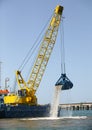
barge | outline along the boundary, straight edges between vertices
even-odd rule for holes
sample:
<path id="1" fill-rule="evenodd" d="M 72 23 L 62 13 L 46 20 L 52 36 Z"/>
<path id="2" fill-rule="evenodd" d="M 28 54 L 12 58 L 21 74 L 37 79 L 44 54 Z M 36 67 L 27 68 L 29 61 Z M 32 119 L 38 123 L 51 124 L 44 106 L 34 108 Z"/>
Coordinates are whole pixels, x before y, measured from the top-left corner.
<path id="1" fill-rule="evenodd" d="M 8 106 L 4 104 L 1 104 L 0 107 L 0 118 L 26 118 L 33 117 L 31 118 L 36 117 L 49 117 L 50 113 L 50 105 L 49 104 L 43 105 L 32 106 L 24 105 L 18 105 L 14 106 L 8 105 Z"/>

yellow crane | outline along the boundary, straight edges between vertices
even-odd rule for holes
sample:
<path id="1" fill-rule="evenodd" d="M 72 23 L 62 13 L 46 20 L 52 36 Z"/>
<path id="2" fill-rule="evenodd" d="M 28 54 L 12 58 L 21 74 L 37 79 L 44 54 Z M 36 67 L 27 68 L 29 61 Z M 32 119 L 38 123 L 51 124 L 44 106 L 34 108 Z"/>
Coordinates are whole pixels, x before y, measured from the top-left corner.
<path id="1" fill-rule="evenodd" d="M 31 72 L 28 82 L 25 82 L 25 81 L 22 76 L 20 71 L 18 69 L 16 72 L 16 77 L 18 85 L 20 89 L 19 89 L 17 94 L 11 94 L 7 96 L 4 97 L 4 103 L 7 104 L 11 104 L 13 105 L 20 104 L 37 105 L 37 99 L 36 94 L 37 88 L 38 88 L 47 65 L 49 59 L 55 43 L 59 27 L 60 23 L 63 10 L 63 7 L 59 5 L 55 7 L 55 9 L 49 25 L 46 32 L 42 42 L 40 46 L 40 48 L 36 59 Z"/>

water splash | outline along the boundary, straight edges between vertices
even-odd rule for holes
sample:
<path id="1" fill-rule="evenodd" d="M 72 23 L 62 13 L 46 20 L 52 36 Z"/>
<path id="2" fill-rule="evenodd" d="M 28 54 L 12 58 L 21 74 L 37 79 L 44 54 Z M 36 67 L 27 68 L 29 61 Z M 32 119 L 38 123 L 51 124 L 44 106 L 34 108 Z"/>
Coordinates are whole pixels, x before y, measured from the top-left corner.
<path id="1" fill-rule="evenodd" d="M 89 117 L 85 116 L 74 116 L 72 117 L 59 117 L 55 118 L 49 117 L 45 117 L 33 118 L 26 118 L 16 119 L 19 120 L 39 120 L 37 121 L 42 120 L 57 120 L 70 119 L 87 119 Z"/>
<path id="2" fill-rule="evenodd" d="M 60 94 L 62 86 L 61 85 L 59 86 L 55 86 L 54 94 L 53 99 L 51 105 L 50 117 L 54 117 L 53 118 L 57 117 L 58 113 L 59 99 Z"/>

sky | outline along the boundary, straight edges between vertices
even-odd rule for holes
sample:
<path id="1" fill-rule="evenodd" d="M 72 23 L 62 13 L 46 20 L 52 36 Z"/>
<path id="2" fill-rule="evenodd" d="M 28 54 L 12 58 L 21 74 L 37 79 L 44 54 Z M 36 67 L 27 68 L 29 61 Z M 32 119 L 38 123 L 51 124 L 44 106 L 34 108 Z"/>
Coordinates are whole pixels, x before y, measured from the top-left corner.
<path id="1" fill-rule="evenodd" d="M 90 0 L 34 0 L 0 0 L 0 61 L 2 62 L 1 67 L 1 84 L 4 88 L 5 84 L 5 78 L 9 77 L 10 81 L 9 80 L 10 89 L 13 89 L 13 84 L 14 80 L 15 72 L 19 67 L 27 53 L 34 43 L 42 29 L 47 22 L 50 17 L 53 13 L 54 10 L 57 5 L 61 5 L 64 7 L 63 14 L 64 37 L 65 55 L 65 59 L 66 73 L 67 77 L 71 80 L 73 84 L 73 88 L 71 90 L 61 91 L 60 96 L 60 104 L 63 103 L 67 103 L 88 102 L 92 102 L 92 58 L 91 60 L 92 52 L 92 1 Z M 38 103 L 42 104 L 49 103 L 51 102 L 53 95 L 55 84 L 56 82 L 59 78 L 61 74 L 61 57 L 62 59 L 60 48 L 61 41 L 60 40 L 60 35 L 58 34 L 54 49 L 52 53 L 40 85 L 37 91 L 37 93 Z M 27 70 L 23 73 L 24 78 L 25 77 Z M 31 62 L 30 62 L 27 67 L 31 67 Z"/>

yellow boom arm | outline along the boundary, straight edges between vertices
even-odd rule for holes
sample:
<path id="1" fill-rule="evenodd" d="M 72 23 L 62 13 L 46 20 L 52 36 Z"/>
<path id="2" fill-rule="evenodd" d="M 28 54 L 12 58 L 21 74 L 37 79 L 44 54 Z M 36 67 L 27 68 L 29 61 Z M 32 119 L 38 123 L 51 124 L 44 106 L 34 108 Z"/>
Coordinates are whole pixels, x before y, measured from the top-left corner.
<path id="1" fill-rule="evenodd" d="M 29 88 L 33 88 L 35 90 L 37 89 L 40 83 L 46 67 L 52 51 L 56 40 L 57 35 L 60 22 L 61 18 L 62 10 L 63 12 L 63 7 L 61 6 L 57 6 L 54 11 L 54 13 L 49 25 L 49 26 L 45 34 L 44 38 L 40 47 L 40 49 L 34 65 L 30 76 L 29 80 L 27 84 L 28 84 Z"/>

